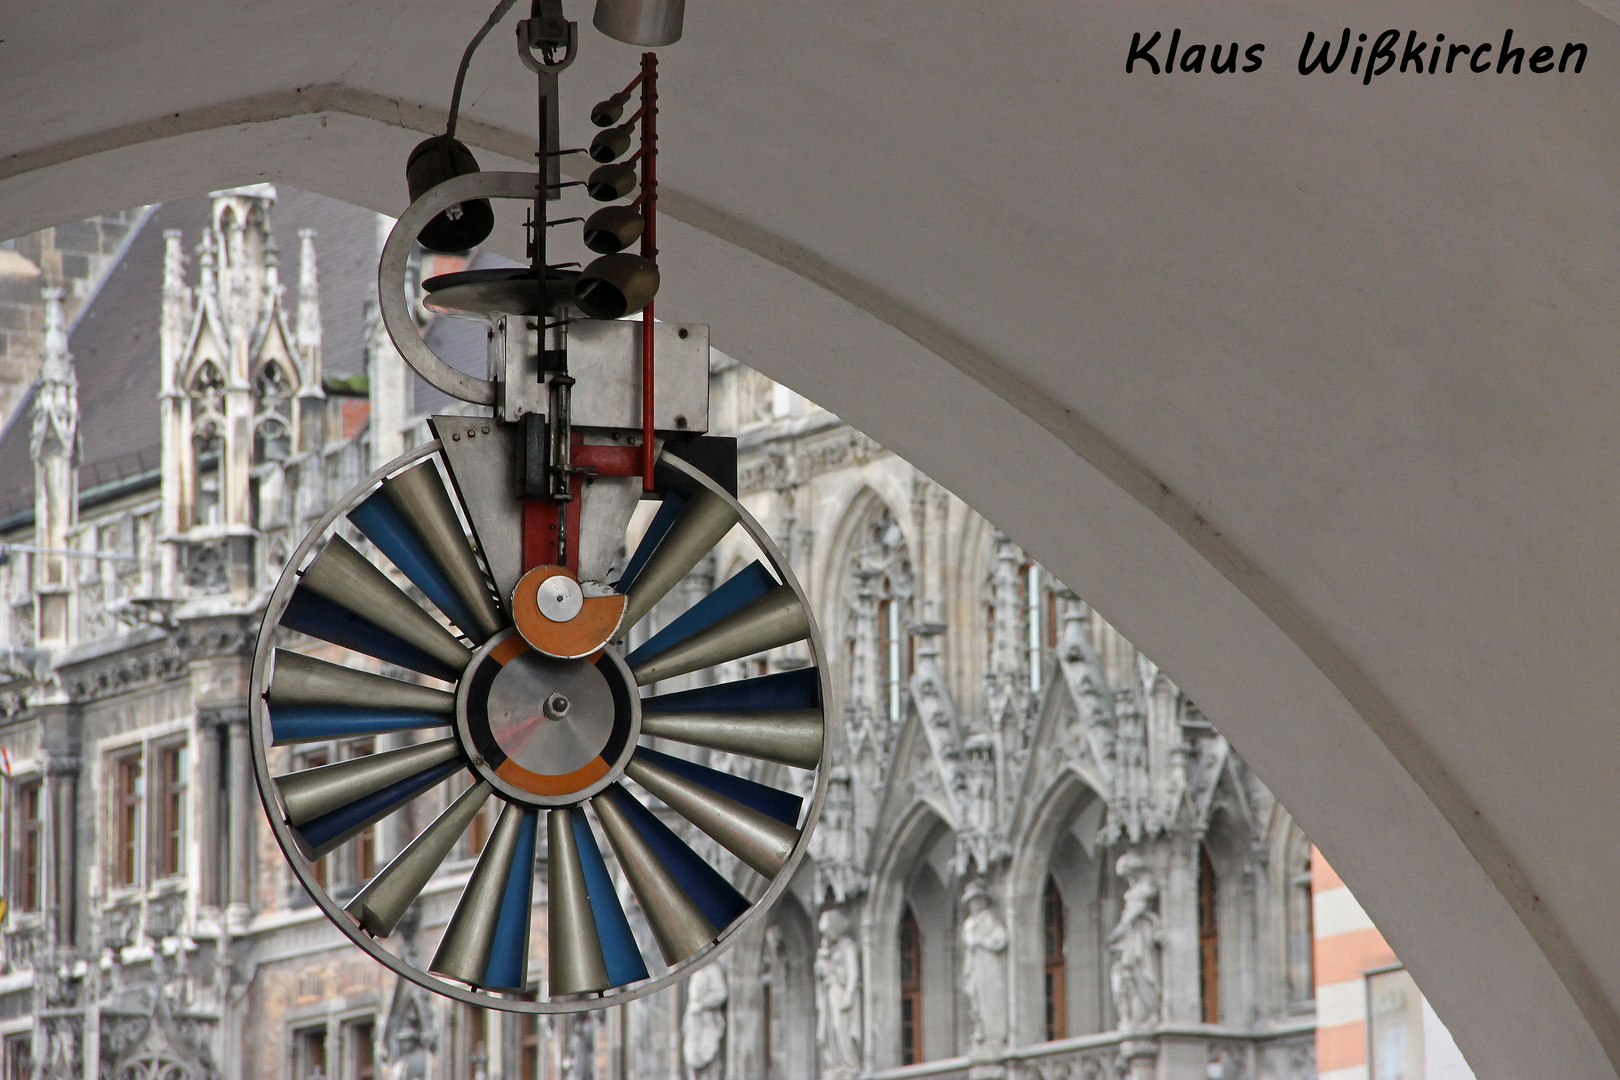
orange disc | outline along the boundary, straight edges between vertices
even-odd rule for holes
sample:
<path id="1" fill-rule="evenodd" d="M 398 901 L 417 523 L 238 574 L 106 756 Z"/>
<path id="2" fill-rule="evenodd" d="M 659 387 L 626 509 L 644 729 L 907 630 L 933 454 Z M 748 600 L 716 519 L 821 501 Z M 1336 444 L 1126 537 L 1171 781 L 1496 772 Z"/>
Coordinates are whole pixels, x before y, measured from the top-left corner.
<path id="1" fill-rule="evenodd" d="M 617 593 L 600 597 L 583 597 L 576 577 L 563 566 L 539 565 L 525 573 L 513 591 L 512 608 L 515 625 L 524 640 L 538 652 L 560 659 L 586 658 L 597 652 L 612 639 L 626 610 L 627 598 Z M 543 587 L 547 590 L 543 603 L 541 592 Z M 562 582 L 550 582 L 555 578 L 564 578 Z"/>

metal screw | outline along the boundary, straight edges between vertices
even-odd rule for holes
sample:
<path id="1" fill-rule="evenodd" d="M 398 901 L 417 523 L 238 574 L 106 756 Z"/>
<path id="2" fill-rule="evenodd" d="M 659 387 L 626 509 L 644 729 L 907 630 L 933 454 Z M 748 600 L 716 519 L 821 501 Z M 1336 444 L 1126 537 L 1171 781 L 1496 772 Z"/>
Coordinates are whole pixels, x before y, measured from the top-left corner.
<path id="1" fill-rule="evenodd" d="M 543 712 L 550 719 L 555 721 L 565 719 L 568 715 L 571 705 L 569 698 L 561 692 L 555 692 L 548 696 L 543 705 Z"/>

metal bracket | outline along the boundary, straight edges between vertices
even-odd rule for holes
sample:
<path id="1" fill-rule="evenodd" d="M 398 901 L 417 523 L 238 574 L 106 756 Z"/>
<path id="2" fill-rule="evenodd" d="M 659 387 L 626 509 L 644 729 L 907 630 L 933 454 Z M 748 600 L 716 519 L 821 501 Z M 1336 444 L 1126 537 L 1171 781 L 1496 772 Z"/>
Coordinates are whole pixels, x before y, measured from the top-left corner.
<path id="1" fill-rule="evenodd" d="M 540 186 L 539 173 L 503 172 L 476 172 L 449 179 L 424 193 L 403 213 L 389 235 L 379 261 L 378 282 L 379 308 L 385 328 L 402 357 L 426 382 L 450 396 L 476 405 L 497 406 L 503 403 L 497 382 L 466 375 L 438 357 L 422 338 L 405 298 L 406 267 L 416 237 L 437 214 L 449 207 L 476 198 L 534 201 Z"/>

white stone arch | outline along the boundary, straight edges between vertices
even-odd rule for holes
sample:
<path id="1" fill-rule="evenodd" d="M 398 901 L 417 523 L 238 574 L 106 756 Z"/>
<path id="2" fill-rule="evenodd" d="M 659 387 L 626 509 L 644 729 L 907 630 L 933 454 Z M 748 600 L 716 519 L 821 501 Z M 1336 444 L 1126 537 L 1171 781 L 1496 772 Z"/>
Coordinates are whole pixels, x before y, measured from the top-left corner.
<path id="1" fill-rule="evenodd" d="M 949 810 L 930 797 L 919 797 L 900 817 L 875 865 L 869 899 L 862 911 L 863 965 L 866 978 L 866 1056 L 868 1068 L 888 1068 L 900 1064 L 898 927 L 905 904 L 911 901 L 924 935 L 924 1060 L 956 1054 L 962 1025 L 957 936 L 956 883 L 940 850 L 954 847 L 955 832 Z M 928 876 L 918 876 L 926 867 Z"/>
<path id="2" fill-rule="evenodd" d="M 1201 835 L 1194 835 L 1207 852 L 1216 875 L 1217 947 L 1219 970 L 1219 1010 L 1217 1022 L 1244 1025 L 1251 1021 L 1263 990 L 1256 928 L 1263 890 L 1255 858 L 1254 833 L 1232 799 L 1217 800 Z M 1197 849 L 1193 853 L 1194 881 L 1201 866 Z M 1196 906 L 1200 893 L 1196 885 L 1192 896 Z M 1196 927 L 1197 912 L 1195 906 L 1192 924 Z"/>
<path id="3" fill-rule="evenodd" d="M 1033 805 L 1025 826 L 1018 831 L 1006 881 L 1006 899 L 1014 1044 L 1044 1041 L 1044 929 L 1042 904 L 1048 877 L 1055 882 L 1064 905 L 1066 972 L 1066 1030 L 1072 1036 L 1101 1032 L 1113 1026 L 1107 983 L 1107 950 L 1104 942 L 1109 926 L 1104 894 L 1110 849 L 1098 837 L 1107 802 L 1100 779 L 1073 762 L 1064 765 Z"/>

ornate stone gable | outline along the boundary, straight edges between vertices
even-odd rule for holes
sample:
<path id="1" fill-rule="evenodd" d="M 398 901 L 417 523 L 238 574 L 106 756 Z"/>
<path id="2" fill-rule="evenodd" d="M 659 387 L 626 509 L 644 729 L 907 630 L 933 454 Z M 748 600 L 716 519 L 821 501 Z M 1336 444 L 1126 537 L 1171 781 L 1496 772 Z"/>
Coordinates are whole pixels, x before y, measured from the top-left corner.
<path id="1" fill-rule="evenodd" d="M 951 786 L 942 774 L 939 761 L 925 731 L 925 724 L 920 715 L 913 713 L 901 729 L 887 784 L 872 820 L 873 828 L 869 848 L 868 860 L 889 848 L 900 825 L 910 819 L 912 808 L 920 801 L 925 802 L 954 830 L 959 820 L 955 801 L 951 797 Z M 869 874 L 873 868 L 869 865 L 865 868 Z"/>

